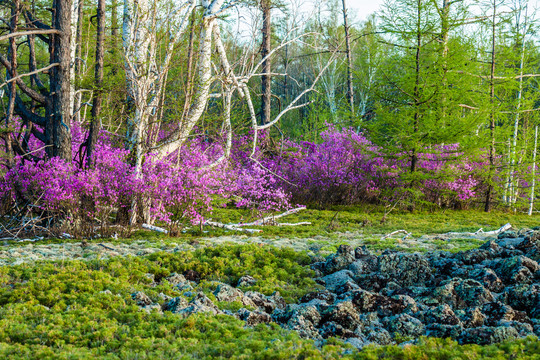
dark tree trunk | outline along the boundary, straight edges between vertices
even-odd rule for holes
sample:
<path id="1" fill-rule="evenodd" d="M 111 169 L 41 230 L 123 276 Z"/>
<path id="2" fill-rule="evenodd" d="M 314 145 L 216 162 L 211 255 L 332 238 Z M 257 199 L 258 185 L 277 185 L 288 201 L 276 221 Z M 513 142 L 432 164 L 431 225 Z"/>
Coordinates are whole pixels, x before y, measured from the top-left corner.
<path id="1" fill-rule="evenodd" d="M 8 128 L 13 125 L 11 123 L 15 107 L 16 93 L 16 86 L 15 82 L 11 82 L 9 86 L 9 99 L 6 119 L 6 125 Z M 16 38 L 12 37 L 10 40 L 9 55 L 10 55 L 11 71 L 7 71 L 11 78 L 15 78 L 17 75 L 17 49 Z M 10 32 L 16 32 L 18 24 L 20 8 L 20 0 L 14 0 L 12 5 L 10 27 Z M 12 166 L 13 154 L 12 135 L 10 131 L 5 134 L 5 145 L 7 156 L 7 164 L 10 168 Z"/>
<path id="2" fill-rule="evenodd" d="M 271 97 L 272 93 L 271 84 L 271 63 L 270 58 L 264 60 L 262 64 L 261 91 L 262 95 L 261 100 L 261 123 L 264 124 L 271 122 Z M 271 5 L 270 0 L 261 0 L 261 9 L 263 17 L 262 34 L 261 57 L 263 59 L 268 56 L 271 50 Z"/>
<path id="3" fill-rule="evenodd" d="M 53 4 L 52 23 L 52 28 L 59 30 L 61 34 L 54 34 L 51 38 L 51 63 L 59 63 L 59 65 L 51 69 L 50 85 L 51 93 L 51 116 L 47 118 L 47 129 L 46 133 L 52 147 L 47 149 L 49 156 L 57 156 L 68 161 L 72 160 L 71 136 L 70 125 L 71 127 L 70 100 L 71 95 L 70 86 L 70 45 L 71 23 L 71 0 L 54 0 Z"/>
<path id="4" fill-rule="evenodd" d="M 104 72 L 104 53 L 105 31 L 105 0 L 98 0 L 97 13 L 97 31 L 96 52 L 95 56 L 96 60 L 95 65 L 95 86 L 92 110 L 92 116 L 89 134 L 87 141 L 87 160 L 88 166 L 92 166 L 92 159 L 100 128 L 100 121 L 99 117 L 102 103 L 102 91 Z"/>
<path id="5" fill-rule="evenodd" d="M 352 62 L 352 56 L 350 40 L 350 28 L 348 22 L 346 0 L 342 0 L 342 9 L 344 22 L 345 40 L 346 44 L 347 66 L 347 99 L 349 104 L 351 119 L 354 115 L 354 90 L 353 85 Z"/>

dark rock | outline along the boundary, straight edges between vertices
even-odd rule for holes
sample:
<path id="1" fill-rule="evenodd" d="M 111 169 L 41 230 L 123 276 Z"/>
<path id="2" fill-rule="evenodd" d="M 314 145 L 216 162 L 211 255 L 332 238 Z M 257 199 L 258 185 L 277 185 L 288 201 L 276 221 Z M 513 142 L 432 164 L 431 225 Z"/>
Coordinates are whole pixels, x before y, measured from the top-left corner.
<path id="1" fill-rule="evenodd" d="M 359 290 L 351 292 L 351 300 L 358 310 L 362 312 L 376 312 L 383 316 L 387 316 L 403 312 L 407 308 L 408 304 L 401 298 L 395 298 L 383 296 L 381 295 L 363 290 Z"/>
<path id="2" fill-rule="evenodd" d="M 511 287 L 505 289 L 504 296 L 508 304 L 515 309 L 527 312 L 531 317 L 540 318 L 540 284 L 535 283 L 530 285 L 521 284 Z"/>
<path id="3" fill-rule="evenodd" d="M 326 339 L 330 337 L 337 336 L 343 338 L 350 338 L 357 337 L 353 331 L 346 329 L 342 326 L 334 322 L 326 322 L 319 328 L 319 332 L 322 338 Z"/>
<path id="4" fill-rule="evenodd" d="M 446 325 L 457 325 L 462 323 L 448 304 L 444 304 L 434 308 L 427 311 L 424 316 L 424 322 L 428 324 L 432 324 L 436 323 Z"/>
<path id="5" fill-rule="evenodd" d="M 469 274 L 470 278 L 478 281 L 487 289 L 493 292 L 500 293 L 504 288 L 504 284 L 502 281 L 492 269 L 488 268 L 479 268 L 472 270 Z"/>
<path id="6" fill-rule="evenodd" d="M 377 259 L 374 255 L 373 257 L 366 257 L 358 259 L 351 263 L 347 268 L 352 272 L 354 277 L 358 277 L 367 274 L 369 274 L 377 270 Z"/>
<path id="7" fill-rule="evenodd" d="M 311 301 L 314 299 L 316 299 L 324 301 L 329 304 L 331 304 L 335 301 L 336 297 L 335 294 L 332 293 L 326 290 L 322 290 L 320 291 L 312 292 L 305 295 L 300 299 L 300 303 L 306 303 Z"/>
<path id="8" fill-rule="evenodd" d="M 252 277 L 253 276 L 247 275 L 245 275 L 241 277 L 238 282 L 237 287 L 244 287 L 253 286 L 256 284 L 257 280 Z"/>
<path id="9" fill-rule="evenodd" d="M 519 333 L 515 328 L 511 327 L 500 326 L 498 327 L 481 327 L 466 329 L 461 333 L 457 340 L 461 344 L 470 344 L 472 343 L 480 345 L 485 345 L 493 343 L 502 342 L 506 340 L 514 339 L 519 337 Z"/>
<path id="10" fill-rule="evenodd" d="M 317 279 L 317 282 L 325 286 L 326 290 L 330 291 L 335 293 L 337 288 L 341 287 L 343 285 L 348 282 L 354 282 L 352 272 L 348 270 L 341 270 L 334 273 L 328 275 L 321 278 Z"/>
<path id="11" fill-rule="evenodd" d="M 366 274 L 356 277 L 355 278 L 357 284 L 363 289 L 371 291 L 378 292 L 387 286 L 389 279 L 385 276 L 378 273 L 374 273 L 370 274 Z"/>
<path id="12" fill-rule="evenodd" d="M 188 306 L 188 302 L 185 298 L 181 297 L 176 297 L 169 300 L 162 305 L 162 310 L 165 311 L 170 311 L 174 313 L 178 313 L 181 309 L 183 309 Z"/>
<path id="13" fill-rule="evenodd" d="M 504 282 L 508 284 L 523 283 L 531 283 L 533 279 L 533 274 L 540 269 L 540 267 L 537 262 L 524 256 L 515 256 L 515 257 L 504 259 L 499 259 L 494 261 L 489 265 Z"/>
<path id="14" fill-rule="evenodd" d="M 362 259 L 368 257 L 372 258 L 373 257 L 374 257 L 370 250 L 365 246 L 359 246 L 361 247 L 357 247 L 354 251 L 355 257 L 357 259 Z"/>
<path id="15" fill-rule="evenodd" d="M 386 329 L 382 328 L 371 328 L 368 332 L 366 338 L 367 341 L 377 344 L 382 345 L 389 345 L 393 343 L 392 338 L 390 334 Z"/>
<path id="16" fill-rule="evenodd" d="M 143 292 L 139 291 L 132 294 L 131 295 L 132 299 L 136 302 L 137 305 L 142 307 L 143 306 L 151 305 L 153 303 L 151 299 Z"/>
<path id="17" fill-rule="evenodd" d="M 360 288 L 358 285 L 351 280 L 350 280 L 340 285 L 336 287 L 335 287 L 334 291 L 336 294 L 341 295 L 355 290 L 359 290 Z"/>
<path id="18" fill-rule="evenodd" d="M 432 278 L 432 270 L 428 261 L 421 254 L 415 254 L 396 253 L 383 255 L 378 257 L 378 272 L 384 276 L 398 283 L 403 286 L 422 285 L 431 280 Z"/>
<path id="19" fill-rule="evenodd" d="M 351 301 L 343 301 L 331 306 L 321 313 L 322 318 L 324 322 L 330 321 L 338 324 L 346 329 L 353 330 L 359 325 L 359 315 L 358 311 L 355 307 Z"/>
<path id="20" fill-rule="evenodd" d="M 407 314 L 401 314 L 385 318 L 383 321 L 386 325 L 386 327 L 391 334 L 398 334 L 405 337 L 418 337 L 425 334 L 426 329 L 424 324 L 419 320 Z"/>
<path id="21" fill-rule="evenodd" d="M 479 307 L 471 307 L 464 310 L 460 310 L 456 311 L 456 315 L 458 316 L 465 327 L 470 328 L 474 328 L 483 326 L 486 320 L 486 316 L 482 313 Z"/>
<path id="22" fill-rule="evenodd" d="M 186 316 L 196 313 L 209 313 L 214 315 L 222 313 L 219 309 L 207 296 L 202 293 L 198 293 L 188 304 L 185 308 L 179 309 L 176 313 Z"/>
<path id="23" fill-rule="evenodd" d="M 498 302 L 491 302 L 483 305 L 482 309 L 482 313 L 487 317 L 485 323 L 486 325 L 491 326 L 495 326 L 500 320 L 509 321 L 513 320 L 516 314 L 514 310 L 508 305 Z"/>
<path id="24" fill-rule="evenodd" d="M 515 231 L 509 230 L 510 231 L 505 231 L 498 234 L 497 238 L 500 239 L 506 239 L 506 238 L 510 239 L 514 239 L 518 237 L 518 235 Z"/>
<path id="25" fill-rule="evenodd" d="M 175 286 L 179 284 L 183 284 L 187 282 L 186 278 L 182 275 L 177 273 L 172 273 L 172 274 L 165 278 L 171 285 Z"/>
<path id="26" fill-rule="evenodd" d="M 272 320 L 271 316 L 266 313 L 258 311 L 250 311 L 244 308 L 243 308 L 239 310 L 237 314 L 239 319 L 245 321 L 247 326 L 253 326 L 262 323 L 270 323 Z"/>
<path id="27" fill-rule="evenodd" d="M 201 277 L 200 273 L 194 270 L 186 270 L 183 274 L 184 277 L 189 281 L 199 282 Z"/>
<path id="28" fill-rule="evenodd" d="M 490 291 L 483 287 L 482 284 L 475 280 L 469 279 L 459 279 L 455 278 L 448 281 L 441 286 L 435 289 L 432 297 L 437 300 L 441 304 L 447 304 L 456 309 L 463 309 L 468 307 L 479 306 L 493 301 L 494 298 Z"/>
<path id="29" fill-rule="evenodd" d="M 277 308 L 283 308 L 287 305 L 284 300 L 278 292 L 275 293 L 270 296 L 266 296 L 260 293 L 256 292 L 248 291 L 243 295 L 252 301 L 259 309 L 265 312 L 270 314 Z"/>
<path id="30" fill-rule="evenodd" d="M 347 268 L 355 259 L 355 253 L 352 247 L 348 245 L 340 245 L 336 253 L 329 256 L 324 264 L 321 268 L 323 274 L 331 274 L 343 269 Z"/>
<path id="31" fill-rule="evenodd" d="M 454 325 L 435 323 L 433 323 L 426 326 L 426 335 L 431 337 L 444 338 L 451 338 L 455 339 L 462 333 L 463 329 L 463 325 Z"/>

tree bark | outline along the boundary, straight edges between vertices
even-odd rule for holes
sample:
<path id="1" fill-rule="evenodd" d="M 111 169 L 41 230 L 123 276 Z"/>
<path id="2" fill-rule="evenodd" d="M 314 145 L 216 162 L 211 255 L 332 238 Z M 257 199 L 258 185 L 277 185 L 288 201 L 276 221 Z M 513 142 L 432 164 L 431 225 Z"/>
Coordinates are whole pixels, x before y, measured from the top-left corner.
<path id="1" fill-rule="evenodd" d="M 98 137 L 100 128 L 100 121 L 99 117 L 102 103 L 102 91 L 104 72 L 104 54 L 105 32 L 105 0 L 98 0 L 97 13 L 97 35 L 95 61 L 95 85 L 93 103 L 91 115 L 92 115 L 90 129 L 87 141 L 87 160 L 88 166 L 93 166 L 93 155 Z"/>
<path id="2" fill-rule="evenodd" d="M 271 5 L 270 0 L 261 0 L 261 8 L 263 20 L 262 29 L 262 35 L 261 56 L 263 60 L 262 66 L 261 87 L 261 124 L 267 124 L 271 118 L 271 98 L 272 94 L 271 83 L 271 61 L 268 56 L 271 50 Z"/>
<path id="3" fill-rule="evenodd" d="M 353 84 L 352 61 L 352 57 L 350 35 L 350 27 L 348 23 L 346 0 L 342 0 L 342 8 L 344 24 L 345 36 L 346 49 L 347 61 L 347 99 L 349 104 L 350 110 L 351 119 L 353 118 L 355 113 L 354 106 L 354 89 Z"/>
<path id="4" fill-rule="evenodd" d="M 60 31 L 59 34 L 52 35 L 51 48 L 51 63 L 59 63 L 60 65 L 51 69 L 51 115 L 47 120 L 48 133 L 53 132 L 49 136 L 49 140 L 52 145 L 48 150 L 49 156 L 57 156 L 68 161 L 72 161 L 71 134 L 70 128 L 71 123 L 70 102 L 71 98 L 70 75 L 70 58 L 71 10 L 71 0 L 54 0 L 53 5 L 53 15 L 52 27 Z"/>

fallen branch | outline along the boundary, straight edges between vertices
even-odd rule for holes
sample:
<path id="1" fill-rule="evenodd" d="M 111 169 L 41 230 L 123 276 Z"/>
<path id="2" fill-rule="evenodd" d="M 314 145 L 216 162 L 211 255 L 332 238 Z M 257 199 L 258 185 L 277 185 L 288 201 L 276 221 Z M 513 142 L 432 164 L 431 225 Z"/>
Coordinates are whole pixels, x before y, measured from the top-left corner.
<path id="1" fill-rule="evenodd" d="M 293 226 L 308 225 L 312 225 L 312 223 L 310 222 L 300 222 L 298 223 L 277 223 L 274 225 L 279 226 Z"/>
<path id="2" fill-rule="evenodd" d="M 115 249 L 105 245 L 101 243 L 99 243 L 98 246 L 100 246 L 108 250 L 112 251 L 116 251 Z"/>
<path id="3" fill-rule="evenodd" d="M 395 231 L 390 233 L 382 237 L 381 236 L 381 240 L 383 240 L 396 234 L 401 233 L 405 233 L 405 236 L 401 239 L 404 240 L 413 234 L 404 230 L 397 230 Z"/>
<path id="4" fill-rule="evenodd" d="M 238 224 L 225 224 L 208 220 L 206 220 L 203 224 L 203 225 L 216 227 L 223 228 L 228 230 L 252 233 L 262 232 L 262 230 L 258 229 L 248 229 L 240 227 L 239 226 Z"/>
<path id="5" fill-rule="evenodd" d="M 306 208 L 307 207 L 304 206 L 300 207 L 288 210 L 283 213 L 282 214 L 269 216 L 262 219 L 257 220 L 253 222 L 245 223 L 234 224 L 232 225 L 239 226 L 254 226 L 263 225 L 271 221 L 275 224 L 275 219 L 276 219 L 290 215 L 306 209 Z"/>
<path id="6" fill-rule="evenodd" d="M 146 229 L 162 233 L 167 234 L 168 234 L 168 230 L 165 229 L 160 227 L 148 224 L 142 224 L 142 227 Z"/>

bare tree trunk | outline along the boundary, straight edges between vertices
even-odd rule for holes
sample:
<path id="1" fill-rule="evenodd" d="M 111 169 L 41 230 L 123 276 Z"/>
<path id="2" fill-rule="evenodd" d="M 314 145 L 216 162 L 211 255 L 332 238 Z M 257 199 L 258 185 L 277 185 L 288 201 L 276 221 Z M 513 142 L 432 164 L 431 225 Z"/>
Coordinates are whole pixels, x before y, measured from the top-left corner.
<path id="1" fill-rule="evenodd" d="M 75 94 L 76 73 L 77 51 L 77 39 L 79 23 L 79 6 L 82 4 L 77 0 L 71 0 L 71 26 L 70 49 L 70 54 L 72 71 L 70 73 L 70 88 L 71 94 Z M 76 96 L 72 96 L 69 101 L 70 105 L 70 110 L 69 112 L 70 116 L 73 116 L 77 105 Z"/>
<path id="2" fill-rule="evenodd" d="M 61 33 L 52 35 L 52 42 L 51 62 L 60 64 L 51 69 L 51 104 L 52 116 L 47 119 L 47 126 L 52 132 L 52 147 L 49 151 L 49 156 L 57 156 L 68 161 L 72 161 L 71 134 L 70 128 L 71 123 L 70 102 L 71 98 L 70 75 L 70 45 L 71 23 L 71 0 L 54 0 L 53 7 L 53 16 L 52 27 Z"/>
<path id="3" fill-rule="evenodd" d="M 511 204 L 515 204 L 516 200 L 516 196 L 513 195 L 516 193 L 516 182 L 519 181 L 515 179 L 516 163 L 516 156 L 517 142 L 519 127 L 519 111 L 521 107 L 523 87 L 523 72 L 525 52 L 525 38 L 527 30 L 527 4 L 525 7 L 525 22 L 523 26 L 524 27 L 521 42 L 521 52 L 520 63 L 519 67 L 520 73 L 519 84 L 517 96 L 517 103 L 515 116 L 514 121 L 514 129 L 512 142 L 511 163 L 509 186 L 511 193 L 510 200 L 509 198 Z M 520 7 L 519 12 L 523 11 Z"/>
<path id="4" fill-rule="evenodd" d="M 5 121 L 8 128 L 11 124 L 15 106 L 16 92 L 16 86 L 15 82 L 11 82 L 9 88 L 9 98 L 7 114 Z M 11 66 L 11 71 L 7 71 L 11 78 L 15 78 L 17 75 L 17 49 L 16 38 L 12 37 L 10 40 L 10 45 L 9 50 Z M 20 0 L 14 0 L 12 6 L 11 12 L 10 31 L 12 33 L 17 31 L 20 9 Z M 7 157 L 7 165 L 11 168 L 13 161 L 12 138 L 11 132 L 8 132 L 5 136 L 5 141 Z"/>
<path id="5" fill-rule="evenodd" d="M 185 90 L 186 92 L 185 98 L 184 107 L 181 120 L 183 120 L 187 114 L 189 107 L 191 103 L 193 92 L 193 81 L 194 83 L 193 74 L 194 52 L 195 30 L 195 12 L 192 12 L 190 19 L 190 32 L 188 49 L 187 68 L 187 74 Z"/>
<path id="6" fill-rule="evenodd" d="M 346 48 L 347 60 L 347 98 L 350 108 L 351 120 L 354 116 L 354 91 L 353 84 L 352 61 L 352 57 L 350 35 L 350 27 L 348 23 L 346 0 L 342 0 L 342 7 L 344 23 L 345 37 Z"/>
<path id="7" fill-rule="evenodd" d="M 271 50 L 271 5 L 270 0 L 261 0 L 261 9 L 263 18 L 262 31 L 262 35 L 261 56 L 263 60 L 262 69 L 263 74 L 261 77 L 261 124 L 267 124 L 271 118 L 271 97 L 272 93 L 271 84 L 271 61 L 268 56 Z"/>
<path id="8" fill-rule="evenodd" d="M 533 211 L 535 197 L 536 171 L 536 163 L 537 149 L 538 129 L 538 125 L 536 125 L 535 128 L 535 137 L 533 153 L 532 175 L 532 183 L 530 196 L 529 205 L 528 215 L 531 216 Z"/>
<path id="9" fill-rule="evenodd" d="M 98 137 L 101 123 L 99 117 L 102 104 L 102 91 L 104 72 L 104 54 L 105 32 L 105 0 L 98 0 L 97 13 L 97 33 L 96 52 L 95 56 L 96 60 L 95 65 L 95 86 L 92 110 L 92 118 L 86 147 L 87 151 L 87 158 L 88 166 L 93 166 L 93 159 L 92 157 Z"/>
<path id="10" fill-rule="evenodd" d="M 489 163 L 488 186 L 486 191 L 484 212 L 491 212 L 492 203 L 493 181 L 493 173 L 495 165 L 495 110 L 494 106 L 495 100 L 495 84 L 494 80 L 496 67 L 495 60 L 496 48 L 495 50 L 496 32 L 496 15 L 497 5 L 496 0 L 493 0 L 492 30 L 490 73 L 490 120 L 489 127 L 491 140 L 489 150 Z"/>

